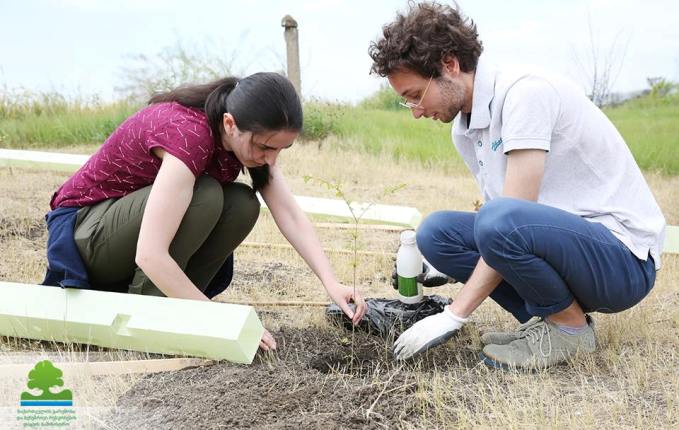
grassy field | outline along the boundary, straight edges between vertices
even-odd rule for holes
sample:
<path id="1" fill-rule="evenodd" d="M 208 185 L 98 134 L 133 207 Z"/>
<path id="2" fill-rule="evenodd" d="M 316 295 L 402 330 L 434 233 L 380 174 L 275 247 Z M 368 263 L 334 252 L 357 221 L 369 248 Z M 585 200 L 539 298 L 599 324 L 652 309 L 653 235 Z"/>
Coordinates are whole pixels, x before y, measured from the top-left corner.
<path id="1" fill-rule="evenodd" d="M 53 111 L 37 111 L 1 112 L 0 119 L 0 147 L 9 148 L 24 148 L 37 149 L 47 146 L 57 147 L 87 144 L 101 144 L 125 118 L 135 111 L 135 107 L 125 102 L 111 104 L 99 105 L 70 106 L 66 109 Z"/>
<path id="2" fill-rule="evenodd" d="M 515 322 L 490 300 L 482 304 L 458 338 L 407 365 L 391 361 L 388 341 L 352 334 L 328 322 L 321 307 L 288 308 L 258 305 L 257 312 L 282 346 L 276 354 L 260 354 L 249 368 L 221 362 L 210 367 L 150 376 L 107 376 L 65 375 L 66 385 L 77 397 L 79 427 L 96 429 L 157 428 L 398 428 L 407 429 L 452 428 L 677 428 L 679 424 L 679 295 L 679 256 L 666 254 L 653 291 L 639 306 L 616 315 L 596 315 L 598 349 L 594 354 L 578 357 L 565 365 L 534 374 L 506 373 L 489 369 L 479 362 L 480 334 L 487 330 L 514 328 Z M 429 121 L 413 121 L 407 111 L 385 110 L 366 104 L 355 108 L 321 105 L 312 107 L 325 118 L 320 128 L 328 128 L 333 135 L 322 141 L 301 142 L 281 154 L 280 164 L 295 194 L 334 198 L 333 192 L 303 179 L 308 175 L 342 183 L 348 198 L 371 202 L 384 188 L 406 182 L 407 188 L 381 199 L 380 203 L 416 206 L 424 215 L 443 208 L 470 211 L 481 195 L 450 143 L 449 127 Z M 46 233 L 43 220 L 51 194 L 69 175 L 47 171 L 0 168 L 0 281 L 39 283 L 44 275 Z M 57 97 L 53 101 L 22 105 L 0 102 L 0 147 L 27 148 L 89 154 L 133 108 L 130 104 L 105 105 L 88 101 L 68 104 Z M 605 111 L 625 136 L 670 224 L 679 224 L 679 121 L 679 100 L 645 98 Z M 257 302 L 288 301 L 328 301 L 319 283 L 298 255 L 288 249 L 241 246 L 237 251 L 234 283 L 216 300 Z M 0 363 L 34 363 L 39 357 L 58 361 L 146 359 L 146 354 L 67 344 L 0 338 Z M 362 231 L 357 248 L 377 253 L 358 257 L 357 285 L 366 297 L 395 297 L 389 281 L 399 234 L 393 231 Z M 25 388 L 26 375 L 0 379 L 0 422 L 11 423 L 16 416 L 18 394 Z M 287 243 L 268 214 L 263 213 L 247 242 Z M 347 230 L 317 229 L 324 247 L 350 250 L 353 238 Z M 340 281 L 351 286 L 354 261 L 344 253 L 328 254 Z M 426 293 L 453 297 L 461 286 L 455 283 Z"/>
<path id="3" fill-rule="evenodd" d="M 422 167 L 439 167 L 451 172 L 464 167 L 450 140 L 450 125 L 423 119 L 416 122 L 406 109 L 384 109 L 393 107 L 393 97 L 384 90 L 356 107 L 312 102 L 305 105 L 305 125 L 311 140 L 323 140 L 323 145 L 336 147 L 341 150 L 358 150 L 370 155 L 384 154 L 395 160 L 417 161 Z M 86 144 L 101 144 L 112 130 L 139 106 L 123 101 L 108 105 L 95 100 L 66 100 L 57 95 L 44 94 L 20 96 L 0 92 L 0 148 L 24 148 L 59 147 Z M 657 97 L 646 97 L 604 110 L 624 137 L 641 168 L 670 175 L 679 174 L 679 114 L 679 96 Z"/>
<path id="4" fill-rule="evenodd" d="M 607 114 L 624 137 L 640 167 L 646 170 L 655 170 L 670 174 L 679 174 L 679 96 L 665 98 L 657 98 L 647 97 L 631 101 L 618 107 L 606 110 Z"/>
<path id="5" fill-rule="evenodd" d="M 260 357 L 250 368 L 221 363 L 206 370 L 182 371 L 153 376 L 72 377 L 67 386 L 76 393 L 81 421 L 84 428 L 125 429 L 133 423 L 136 428 L 171 428 L 170 416 L 176 429 L 189 422 L 206 424 L 205 428 L 258 426 L 262 417 L 281 428 L 295 427 L 424 429 L 429 428 L 675 428 L 679 423 L 679 339 L 676 335 L 679 325 L 679 255 L 666 255 L 654 290 L 637 308 L 615 315 L 595 315 L 599 347 L 593 355 L 579 357 L 566 365 L 535 374 L 504 373 L 485 368 L 478 359 L 480 333 L 492 329 L 509 329 L 516 324 L 492 300 L 482 304 L 460 337 L 424 357 L 404 366 L 389 360 L 387 342 L 358 336 L 354 339 L 362 355 L 358 367 L 348 367 L 350 333 L 325 321 L 323 308 L 256 307 L 260 315 L 282 344 L 279 353 Z M 305 174 L 343 183 L 347 195 L 359 200 L 371 200 L 381 188 L 407 181 L 408 187 L 380 202 L 416 206 L 425 214 L 438 209 L 472 210 L 479 195 L 472 178 L 463 169 L 455 172 L 439 167 L 423 167 L 418 161 L 396 161 L 388 155 L 371 155 L 312 144 L 300 144 L 282 153 L 280 163 L 295 194 L 334 197 L 331 191 L 303 180 Z M 39 283 L 44 272 L 46 235 L 42 218 L 51 194 L 68 176 L 60 173 L 2 168 L 0 176 L 0 280 Z M 237 250 L 235 283 L 217 300 L 274 301 L 328 301 L 319 283 L 295 252 L 284 249 L 263 250 L 244 246 Z M 388 278 L 393 264 L 390 256 L 398 244 L 398 232 L 361 232 L 358 248 L 388 254 L 360 256 L 357 270 L 358 286 L 366 297 L 394 297 Z M 32 362 L 43 356 L 61 360 L 144 358 L 144 354 L 103 350 L 99 348 L 4 338 L 0 340 L 0 362 Z M 679 224 L 679 178 L 649 172 L 645 175 L 670 223 Z M 286 243 L 270 216 L 264 214 L 246 241 Z M 16 398 L 26 379 L 0 380 L 0 412 L 16 413 Z M 352 239 L 348 231 L 318 229 L 324 247 L 350 249 Z M 346 254 L 329 254 L 338 278 L 350 286 L 353 278 L 352 261 Z M 452 297 L 460 287 L 459 283 L 427 292 Z M 91 152 L 91 146 L 69 148 L 71 152 Z M 293 403 L 280 404 L 280 392 Z M 147 409 L 138 412 L 130 407 L 143 404 Z M 222 396 L 202 397 L 222 389 Z M 129 417 L 120 424 L 112 417 Z M 233 391 L 248 402 L 228 395 Z M 324 342 L 298 340 L 311 337 Z M 244 411 L 257 410 L 256 417 Z"/>

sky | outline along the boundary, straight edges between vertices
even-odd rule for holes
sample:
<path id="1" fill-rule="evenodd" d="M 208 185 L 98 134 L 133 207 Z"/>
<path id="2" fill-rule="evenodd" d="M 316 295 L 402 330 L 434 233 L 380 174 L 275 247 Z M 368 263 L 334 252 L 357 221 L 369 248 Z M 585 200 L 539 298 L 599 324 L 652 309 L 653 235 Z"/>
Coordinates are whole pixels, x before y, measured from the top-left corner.
<path id="1" fill-rule="evenodd" d="M 213 50 L 215 54 L 235 59 L 235 67 L 244 74 L 284 69 L 285 47 L 281 18 L 288 13 L 299 22 L 300 53 L 303 97 L 354 103 L 376 91 L 386 80 L 369 74 L 371 61 L 367 53 L 370 42 L 380 35 L 381 27 L 407 6 L 406 0 L 192 0 L 0 0 L 0 87 L 90 95 L 96 94 L 107 100 L 116 98 L 116 88 L 124 84 L 122 68 L 130 63 L 131 56 L 141 54 L 152 56 L 180 42 L 185 46 Z M 625 0 L 458 0 L 459 7 L 477 24 L 485 54 L 499 64 L 534 64 L 550 71 L 565 74 L 585 87 L 587 79 L 580 63 L 591 64 L 588 54 L 595 45 L 602 60 L 606 54 L 614 55 L 619 73 L 612 90 L 626 92 L 648 88 L 646 78 L 659 76 L 679 82 L 679 2 L 675 0 L 647 0 L 643 2 Z"/>

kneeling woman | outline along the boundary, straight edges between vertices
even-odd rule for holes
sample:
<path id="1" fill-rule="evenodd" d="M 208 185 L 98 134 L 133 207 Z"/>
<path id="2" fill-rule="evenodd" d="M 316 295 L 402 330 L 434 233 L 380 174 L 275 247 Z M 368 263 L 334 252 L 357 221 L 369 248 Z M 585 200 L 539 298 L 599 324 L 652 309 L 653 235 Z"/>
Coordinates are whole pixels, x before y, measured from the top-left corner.
<path id="1" fill-rule="evenodd" d="M 232 253 L 253 228 L 259 214 L 259 204 L 254 191 L 259 191 L 280 230 L 322 282 L 329 296 L 356 324 L 362 317 L 366 308 L 360 295 L 337 281 L 310 222 L 296 203 L 276 163 L 280 151 L 290 147 L 302 128 L 302 107 L 293 86 L 285 77 L 272 73 L 258 73 L 242 79 L 227 78 L 204 85 L 182 87 L 153 97 L 148 105 L 122 123 L 83 167 L 64 183 L 52 197 L 48 217 L 48 274 L 43 284 L 200 300 L 208 300 L 223 291 L 231 281 L 233 266 Z M 234 181 L 244 167 L 248 168 L 254 188 Z M 266 330 L 259 346 L 265 350 L 276 347 L 274 338 Z M 355 313 L 348 307 L 351 300 L 357 304 Z"/>

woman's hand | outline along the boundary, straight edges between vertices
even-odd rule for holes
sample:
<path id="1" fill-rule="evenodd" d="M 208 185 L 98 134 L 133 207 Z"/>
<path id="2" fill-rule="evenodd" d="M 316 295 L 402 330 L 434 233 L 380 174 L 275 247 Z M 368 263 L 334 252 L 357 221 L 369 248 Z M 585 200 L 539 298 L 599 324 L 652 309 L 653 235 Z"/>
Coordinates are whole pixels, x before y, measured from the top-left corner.
<path id="1" fill-rule="evenodd" d="M 271 334 L 267 329 L 264 329 L 264 332 L 261 339 L 259 346 L 263 351 L 275 350 L 276 348 L 276 342 L 272 335 Z"/>
<path id="2" fill-rule="evenodd" d="M 352 321 L 354 325 L 358 324 L 364 316 L 367 309 L 366 304 L 359 292 L 359 291 L 338 283 L 331 286 L 327 287 L 327 292 L 330 297 Z M 353 312 L 349 304 L 352 301 L 355 305 Z"/>
<path id="3" fill-rule="evenodd" d="M 311 223 L 299 206 L 287 185 L 281 172 L 276 166 L 270 166 L 270 181 L 260 192 L 272 215 L 280 231 L 310 267 L 325 287 L 329 296 L 356 325 L 363 317 L 366 311 L 366 304 L 358 292 L 337 282 L 329 261 L 324 253 L 319 239 L 315 232 Z M 348 303 L 353 301 L 356 306 L 353 312 Z"/>

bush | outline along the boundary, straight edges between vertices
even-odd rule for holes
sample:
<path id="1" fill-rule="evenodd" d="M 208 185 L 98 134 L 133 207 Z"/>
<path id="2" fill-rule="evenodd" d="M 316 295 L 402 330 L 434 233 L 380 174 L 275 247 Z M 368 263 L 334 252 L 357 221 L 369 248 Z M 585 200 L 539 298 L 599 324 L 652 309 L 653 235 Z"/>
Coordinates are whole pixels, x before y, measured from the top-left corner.
<path id="1" fill-rule="evenodd" d="M 301 134 L 301 139 L 309 141 L 319 141 L 324 139 L 331 135 L 335 135 L 339 134 L 339 125 L 342 120 L 345 108 L 341 105 L 317 101 L 313 101 L 305 104 L 304 109 L 304 121 L 303 130 Z"/>
<path id="2" fill-rule="evenodd" d="M 664 78 L 660 77 L 653 78 L 647 78 L 650 88 L 650 97 L 655 98 L 662 98 L 676 94 L 678 85 Z"/>

